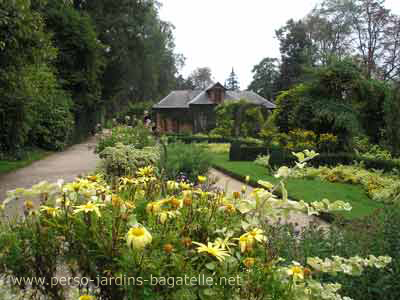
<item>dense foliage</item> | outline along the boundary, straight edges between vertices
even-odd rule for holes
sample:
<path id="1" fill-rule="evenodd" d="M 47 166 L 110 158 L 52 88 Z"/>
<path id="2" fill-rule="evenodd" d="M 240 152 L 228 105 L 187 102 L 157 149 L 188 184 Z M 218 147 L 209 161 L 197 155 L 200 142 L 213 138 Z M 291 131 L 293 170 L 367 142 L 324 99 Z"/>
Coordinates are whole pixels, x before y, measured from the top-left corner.
<path id="1" fill-rule="evenodd" d="M 130 145 L 136 148 L 141 149 L 147 147 L 154 146 L 156 143 L 154 136 L 151 134 L 151 130 L 145 126 L 140 120 L 135 126 L 127 125 L 118 125 L 114 127 L 110 130 L 105 130 L 99 135 L 96 147 L 95 152 L 98 153 L 102 152 L 106 147 L 114 147 L 117 143 L 121 143 L 125 145 Z"/>
<path id="2" fill-rule="evenodd" d="M 306 16 L 300 20 L 290 20 L 275 32 L 280 44 L 280 59 L 266 57 L 253 68 L 253 80 L 248 88 L 268 97 L 273 97 L 278 107 L 274 114 L 274 123 L 278 131 L 287 133 L 291 130 L 299 128 L 338 136 L 340 149 L 348 151 L 352 149 L 353 137 L 362 134 L 367 135 L 371 143 L 383 146 L 394 154 L 399 155 L 398 119 L 394 116 L 399 112 L 396 84 L 399 80 L 400 45 L 397 41 L 400 35 L 400 17 L 384 7 L 384 0 L 357 0 L 351 1 L 327 0 L 321 2 Z"/>
<path id="3" fill-rule="evenodd" d="M 257 137 L 260 130 L 265 123 L 268 116 L 268 111 L 266 108 L 258 106 L 243 99 L 238 101 L 228 101 L 216 107 L 216 128 L 211 131 L 212 134 L 218 134 L 227 137 Z"/>
<path id="4" fill-rule="evenodd" d="M 89 135 L 100 122 L 131 106 L 128 103 L 142 101 L 155 101 L 174 86 L 177 69 L 183 62 L 183 58 L 174 53 L 172 25 L 161 20 L 158 15 L 159 5 L 154 1 L 109 1 L 5 0 L 0 3 L 1 18 L 0 25 L 0 95 L 2 99 L 0 106 L 0 154 L 10 154 L 17 157 L 25 146 L 36 146 L 53 150 L 61 149 L 66 145 Z"/>
<path id="5" fill-rule="evenodd" d="M 380 129 L 385 127 L 384 116 L 384 105 L 391 96 L 389 87 L 380 81 L 365 78 L 354 63 L 345 60 L 333 62 L 330 66 L 316 68 L 310 75 L 310 79 L 306 82 L 296 86 L 289 90 L 282 92 L 277 98 L 276 103 L 278 107 L 273 114 L 273 121 L 280 131 L 286 132 L 299 128 L 316 131 L 318 133 L 331 133 L 338 136 L 341 147 L 348 150 L 351 148 L 351 141 L 353 137 L 365 133 L 373 143 L 378 143 L 382 138 Z"/>
<path id="6" fill-rule="evenodd" d="M 200 144 L 192 144 L 174 143 L 168 145 L 166 149 L 165 165 L 163 166 L 165 169 L 165 175 L 170 179 L 176 179 L 181 177 L 192 182 L 197 181 L 197 176 L 207 174 L 208 171 L 211 165 L 211 160 L 209 155 L 205 146 Z"/>

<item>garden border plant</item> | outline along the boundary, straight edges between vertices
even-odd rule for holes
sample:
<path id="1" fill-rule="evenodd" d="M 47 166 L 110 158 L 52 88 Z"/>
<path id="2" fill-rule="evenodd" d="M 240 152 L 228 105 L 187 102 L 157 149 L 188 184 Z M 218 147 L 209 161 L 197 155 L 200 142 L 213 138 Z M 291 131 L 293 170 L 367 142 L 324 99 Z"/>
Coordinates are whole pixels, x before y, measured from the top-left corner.
<path id="1" fill-rule="evenodd" d="M 55 276 L 55 262 L 65 264 L 71 273 L 94 279 L 103 276 L 109 278 L 121 275 L 147 279 L 151 276 L 178 277 L 182 275 L 195 276 L 202 274 L 213 278 L 217 283 L 222 278 L 241 276 L 243 285 L 223 286 L 216 285 L 176 286 L 173 290 L 160 284 L 137 286 L 111 284 L 88 288 L 90 295 L 81 295 L 81 299 L 93 299 L 93 295 L 100 299 L 198 299 L 231 299 L 235 297 L 246 299 L 268 295 L 278 299 L 317 299 L 346 300 L 338 292 L 341 285 L 321 280 L 328 274 L 344 273 L 357 276 L 368 267 L 383 268 L 391 262 L 390 257 L 384 256 L 353 257 L 347 258 L 336 257 L 320 259 L 316 257 L 310 257 L 302 263 L 285 261 L 276 253 L 268 251 L 272 241 L 265 234 L 266 230 L 273 227 L 270 221 L 286 217 L 289 211 L 296 211 L 314 215 L 324 212 L 352 209 L 349 205 L 341 201 L 331 202 L 326 199 L 310 203 L 289 201 L 285 183 L 292 170 L 282 166 L 275 175 L 280 180 L 276 185 L 266 182 L 248 198 L 238 191 L 230 195 L 205 190 L 206 177 L 198 177 L 199 187 L 186 182 L 166 181 L 159 180 L 155 167 L 149 166 L 138 169 L 134 175 L 124 176 L 107 182 L 102 174 L 85 177 L 68 184 L 51 184 L 43 182 L 28 189 L 18 189 L 9 193 L 1 208 L 13 201 L 25 201 L 24 218 L 9 219 L 1 223 L 0 248 L 5 255 L 0 256 L 0 272 L 4 275 L 22 277 L 27 275 L 49 278 Z M 31 287 L 54 299 L 65 299 L 61 286 Z M 311 159 L 318 155 L 314 152 L 306 151 L 296 154 L 298 160 L 296 168 L 302 168 Z M 51 262 L 52 268 L 47 268 L 51 260 L 43 260 L 43 250 L 52 251 Z M 280 186 L 283 196 L 279 199 L 274 193 Z M 38 197 L 40 202 L 38 209 L 30 199 Z"/>

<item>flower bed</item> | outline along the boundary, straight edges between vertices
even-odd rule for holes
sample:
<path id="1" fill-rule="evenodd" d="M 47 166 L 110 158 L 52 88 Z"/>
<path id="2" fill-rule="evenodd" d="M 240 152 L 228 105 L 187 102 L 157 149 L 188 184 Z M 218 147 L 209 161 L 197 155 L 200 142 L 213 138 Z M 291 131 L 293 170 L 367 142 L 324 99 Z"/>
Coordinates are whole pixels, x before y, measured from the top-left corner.
<path id="1" fill-rule="evenodd" d="M 154 166 L 139 168 L 134 174 L 106 181 L 107 176 L 100 174 L 78 179 L 72 183 L 62 184 L 39 183 L 30 189 L 18 189 L 9 193 L 4 205 L 16 200 L 25 202 L 24 218 L 19 218 L 2 223 L 0 239 L 0 274 L 18 277 L 40 277 L 50 280 L 56 276 L 56 266 L 62 264 L 68 267 L 69 273 L 78 277 L 85 277 L 98 283 L 103 279 L 105 284 L 89 285 L 80 299 L 145 299 L 234 299 L 251 299 L 262 295 L 278 299 L 349 299 L 339 295 L 340 285 L 325 280 L 326 274 L 338 274 L 359 275 L 363 270 L 371 267 L 383 268 L 392 261 L 388 256 L 378 256 L 343 258 L 334 256 L 330 258 L 309 257 L 299 262 L 285 260 L 272 251 L 278 245 L 265 234 L 273 225 L 265 220 L 284 218 L 289 211 L 300 211 L 311 215 L 325 212 L 350 209 L 349 205 L 341 201 L 289 202 L 284 182 L 291 169 L 280 168 L 275 176 L 281 179 L 276 186 L 263 182 L 264 188 L 256 189 L 248 199 L 239 192 L 229 195 L 207 189 L 208 185 L 205 177 L 198 177 L 199 185 L 195 186 L 187 182 L 163 181 Z M 59 283 L 50 285 L 34 285 L 29 288 L 51 299 L 65 299 L 64 291 Z M 303 164 L 317 155 L 313 152 L 305 152 L 298 155 L 298 163 Z M 132 278 L 130 283 L 118 284 L 115 278 Z M 280 186 L 283 197 L 274 196 L 274 192 Z M 38 206 L 30 199 L 39 199 Z M 205 278 L 191 281 L 186 278 Z"/>

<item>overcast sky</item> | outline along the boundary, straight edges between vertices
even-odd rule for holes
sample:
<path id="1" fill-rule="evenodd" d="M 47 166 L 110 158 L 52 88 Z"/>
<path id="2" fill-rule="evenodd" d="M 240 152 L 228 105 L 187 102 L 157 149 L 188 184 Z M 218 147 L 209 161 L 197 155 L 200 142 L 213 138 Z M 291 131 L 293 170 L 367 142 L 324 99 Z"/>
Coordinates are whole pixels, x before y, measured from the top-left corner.
<path id="1" fill-rule="evenodd" d="M 251 71 L 254 65 L 258 63 L 265 57 L 279 57 L 279 44 L 275 36 L 275 30 L 283 26 L 289 18 L 299 19 L 303 17 L 315 7 L 320 1 L 316 0 L 188 0 L 159 0 L 162 4 L 160 15 L 161 19 L 171 22 L 175 27 L 176 52 L 181 53 L 186 57 L 186 64 L 182 71 L 185 77 L 193 70 L 198 67 L 210 67 L 215 80 L 223 84 L 233 67 L 239 78 L 241 89 L 246 89 L 252 78 Z M 386 0 L 386 7 L 391 9 L 395 13 L 400 14 L 400 0 Z"/>

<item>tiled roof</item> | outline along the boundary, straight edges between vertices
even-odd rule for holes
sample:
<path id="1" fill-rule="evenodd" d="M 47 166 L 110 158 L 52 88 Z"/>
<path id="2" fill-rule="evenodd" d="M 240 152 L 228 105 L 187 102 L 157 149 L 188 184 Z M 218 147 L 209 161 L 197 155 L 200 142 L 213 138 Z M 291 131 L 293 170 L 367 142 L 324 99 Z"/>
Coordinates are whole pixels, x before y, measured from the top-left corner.
<path id="1" fill-rule="evenodd" d="M 169 95 L 164 98 L 158 103 L 153 106 L 153 108 L 188 108 L 188 103 L 202 92 L 201 90 L 182 90 L 180 91 L 172 91 Z"/>
<path id="2" fill-rule="evenodd" d="M 199 90 L 172 91 L 169 95 L 153 106 L 153 108 L 189 108 L 189 105 L 196 105 L 215 104 L 209 98 L 206 91 L 213 87 L 213 85 L 203 91 Z M 277 107 L 273 103 L 267 100 L 261 96 L 251 91 L 226 91 L 225 94 L 224 101 L 228 101 L 237 100 L 243 99 L 248 101 L 257 105 L 262 105 L 266 107 L 271 109 Z"/>

